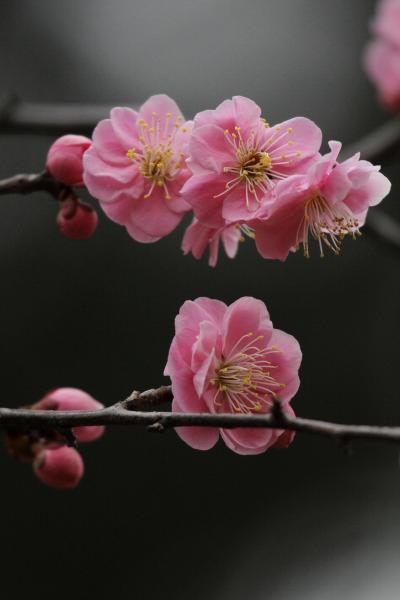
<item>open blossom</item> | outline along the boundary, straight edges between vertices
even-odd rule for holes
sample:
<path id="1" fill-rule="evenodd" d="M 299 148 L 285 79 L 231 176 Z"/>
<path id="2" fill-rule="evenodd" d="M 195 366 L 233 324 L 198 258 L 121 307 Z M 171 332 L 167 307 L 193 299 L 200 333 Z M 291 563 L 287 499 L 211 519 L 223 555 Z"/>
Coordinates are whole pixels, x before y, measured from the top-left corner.
<path id="1" fill-rule="evenodd" d="M 374 39 L 367 47 L 364 59 L 366 71 L 377 88 L 380 100 L 388 109 L 396 112 L 400 112 L 400 45 L 396 46 L 382 39 Z M 400 30 L 398 30 L 399 41 L 400 39 Z"/>
<path id="2" fill-rule="evenodd" d="M 170 348 L 165 374 L 170 376 L 174 398 L 171 410 L 177 412 L 195 412 L 249 414 L 269 413 L 274 399 L 279 397 L 285 414 L 294 415 L 289 402 L 299 388 L 298 372 L 301 361 L 301 351 L 298 343 L 292 336 L 274 328 L 265 305 L 262 301 L 249 297 L 243 297 L 229 306 L 217 300 L 201 298 L 184 303 L 175 321 L 175 335 Z M 258 454 L 273 446 L 286 447 L 294 437 L 280 430 L 243 428 L 231 429 L 221 429 L 210 427 L 179 427 L 176 431 L 182 439 L 193 448 L 207 450 L 215 445 L 220 435 L 228 447 L 239 454 Z"/>
<path id="3" fill-rule="evenodd" d="M 321 130 L 311 121 L 301 117 L 291 119 L 271 127 L 261 116 L 261 108 L 250 99 L 236 95 L 232 100 L 225 100 L 214 110 L 207 110 L 196 115 L 190 142 L 190 159 L 188 163 L 193 174 L 183 187 L 182 192 L 183 197 L 193 208 L 195 216 L 201 223 L 214 228 L 220 228 L 228 224 L 250 219 L 252 215 L 269 196 L 277 182 L 296 172 L 302 172 L 308 162 L 313 159 L 321 144 Z"/>
<path id="4" fill-rule="evenodd" d="M 129 108 L 112 108 L 110 118 L 100 122 L 94 130 L 92 147 L 84 155 L 84 181 L 90 193 L 99 200 L 102 208 L 109 218 L 118 223 L 125 226 L 129 234 L 136 240 L 142 242 L 152 242 L 170 233 L 179 223 L 183 215 L 191 207 L 180 197 L 180 189 L 190 174 L 185 162 L 187 155 L 188 141 L 192 122 L 185 123 L 179 109 L 174 101 L 165 95 L 157 95 L 149 98 L 137 112 Z"/>
<path id="5" fill-rule="evenodd" d="M 289 252 L 303 245 L 305 257 L 310 257 L 310 236 L 318 242 L 320 256 L 324 256 L 324 245 L 338 255 L 344 237 L 349 236 L 353 238 L 360 234 L 359 229 L 364 223 L 369 207 L 377 204 L 389 193 L 391 185 L 388 179 L 379 172 L 380 167 L 359 159 L 359 153 L 342 163 L 338 163 L 337 158 L 342 145 L 338 142 L 329 142 L 331 151 L 313 164 L 305 174 L 295 176 L 278 184 L 276 190 L 276 200 L 258 213 L 257 218 L 248 224 L 254 228 L 257 248 L 263 257 L 285 260 Z"/>
<path id="6" fill-rule="evenodd" d="M 208 227 L 194 218 L 192 222 L 186 230 L 182 242 L 182 249 L 185 255 L 191 252 L 196 259 L 200 259 L 209 246 L 209 265 L 214 267 L 218 260 L 219 246 L 221 240 L 226 253 L 229 258 L 234 258 L 237 252 L 239 243 L 242 239 L 242 233 L 239 227 L 235 225 L 230 225 L 217 229 Z"/>
<path id="7" fill-rule="evenodd" d="M 400 0 L 381 0 L 378 2 L 376 14 L 371 24 L 371 28 L 374 34 L 392 44 L 400 49 Z"/>
<path id="8" fill-rule="evenodd" d="M 391 110 L 396 111 L 400 111 L 400 0 L 381 0 L 378 4 L 376 15 L 371 24 L 371 28 L 376 38 L 368 44 L 364 58 L 365 67 L 369 76 L 376 86 L 381 100 L 384 105 Z"/>

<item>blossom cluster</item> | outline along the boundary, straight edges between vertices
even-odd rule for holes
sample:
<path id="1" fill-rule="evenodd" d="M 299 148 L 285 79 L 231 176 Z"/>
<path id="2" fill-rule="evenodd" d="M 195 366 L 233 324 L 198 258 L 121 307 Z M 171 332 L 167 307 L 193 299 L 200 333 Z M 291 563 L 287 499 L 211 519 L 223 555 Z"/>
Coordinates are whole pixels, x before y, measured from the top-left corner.
<path id="1" fill-rule="evenodd" d="M 65 444 L 65 438 L 54 430 L 38 434 L 34 433 L 8 432 L 7 437 L 7 444 L 10 454 L 21 461 L 32 464 L 35 475 L 44 483 L 49 486 L 60 489 L 68 489 L 76 487 L 84 474 L 84 464 L 81 456 L 76 449 Z M 33 410 L 70 411 L 92 411 L 100 409 L 104 406 L 87 393 L 77 388 L 66 387 L 52 390 L 37 402 L 29 407 Z M 73 428 L 72 432 L 77 443 L 94 441 L 104 434 L 104 426 L 81 426 Z"/>
<path id="2" fill-rule="evenodd" d="M 365 65 L 367 72 L 377 88 L 380 100 L 388 109 L 396 112 L 400 112 L 400 0 L 381 0 L 378 5 L 376 14 L 371 24 L 371 28 L 374 38 L 368 45 L 365 54 Z"/>
<path id="3" fill-rule="evenodd" d="M 216 266 L 220 241 L 229 257 L 235 257 L 240 240 L 252 239 L 263 258 L 286 260 L 289 253 L 302 247 L 305 256 L 309 257 L 311 237 L 316 241 L 321 257 L 326 248 L 338 254 L 345 236 L 355 239 L 359 235 L 369 207 L 378 204 L 390 191 L 390 182 L 379 171 L 380 167 L 360 159 L 359 154 L 339 163 L 340 142 L 329 142 L 330 152 L 321 155 L 322 133 L 315 123 L 304 117 L 297 117 L 272 125 L 262 116 L 260 107 L 250 99 L 240 96 L 224 101 L 213 110 L 200 111 L 192 121 L 186 121 L 176 103 L 166 95 L 156 95 L 149 98 L 138 111 L 121 107 L 113 108 L 109 117 L 96 126 L 89 146 L 85 137 L 79 146 L 70 143 L 72 135 L 64 146 L 64 162 L 60 153 L 48 152 L 47 168 L 52 175 L 67 184 L 77 185 L 84 184 L 109 218 L 124 227 L 132 238 L 143 243 L 155 242 L 173 231 L 186 213 L 192 213 L 193 219 L 183 235 L 182 250 L 199 259 L 208 247 L 210 252 L 209 265 Z M 63 146 L 63 137 L 55 143 Z"/>

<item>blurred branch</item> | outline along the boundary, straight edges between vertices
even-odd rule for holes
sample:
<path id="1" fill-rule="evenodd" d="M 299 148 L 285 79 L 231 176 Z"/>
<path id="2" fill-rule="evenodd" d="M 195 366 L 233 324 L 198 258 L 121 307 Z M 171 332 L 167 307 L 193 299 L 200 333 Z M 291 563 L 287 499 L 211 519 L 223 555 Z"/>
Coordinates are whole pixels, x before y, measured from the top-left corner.
<path id="1" fill-rule="evenodd" d="M 0 98 L 0 133 L 25 134 L 48 135 L 58 136 L 65 133 L 91 133 L 96 124 L 102 119 L 107 118 L 113 105 L 67 104 L 33 103 L 20 101 L 14 94 L 8 94 Z"/>
<path id="2" fill-rule="evenodd" d="M 147 412 L 143 410 L 172 400 L 171 386 L 164 386 L 157 389 L 152 389 L 142 393 L 134 392 L 125 400 L 103 409 L 95 411 L 41 411 L 26 409 L 16 409 L 0 408 L 0 427 L 6 430 L 55 429 L 64 429 L 79 426 L 102 425 L 146 425 L 149 431 L 162 432 L 170 428 L 185 426 L 193 427 L 244 428 L 260 428 L 288 430 L 333 438 L 343 442 L 361 439 L 375 441 L 400 443 L 400 427 L 386 427 L 362 425 L 348 425 L 288 416 L 283 413 L 280 405 L 277 401 L 269 414 L 221 414 L 199 413 Z"/>
<path id="3" fill-rule="evenodd" d="M 379 163 L 387 158 L 395 149 L 400 147 L 400 117 L 395 117 L 389 121 L 375 129 L 375 130 L 343 149 L 342 154 L 343 158 L 348 158 L 358 152 L 361 152 L 361 158 L 375 163 Z"/>

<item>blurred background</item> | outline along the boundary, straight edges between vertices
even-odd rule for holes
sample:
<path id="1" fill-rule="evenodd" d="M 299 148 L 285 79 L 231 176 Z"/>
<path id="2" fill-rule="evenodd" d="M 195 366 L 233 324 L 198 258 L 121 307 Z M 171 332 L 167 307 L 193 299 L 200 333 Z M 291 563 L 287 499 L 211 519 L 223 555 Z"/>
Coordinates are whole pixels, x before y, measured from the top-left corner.
<path id="1" fill-rule="evenodd" d="M 397 600 L 399 596 L 400 478 L 398 448 L 355 443 L 350 454 L 329 440 L 298 436 L 291 448 L 251 458 L 234 455 L 221 444 L 205 454 L 191 450 L 171 431 L 160 437 L 137 428 L 112 428 L 101 441 L 82 447 L 87 473 L 75 492 L 58 492 L 41 485 L 29 469 L 2 453 L 1 533 L 2 551 L 0 592 L 3 598 L 125 598 L 186 600 L 303 599 Z M 129 238 L 124 229 L 101 217 L 97 234 L 87 242 L 74 242 L 61 237 L 55 226 L 56 203 L 46 195 L 1 197 L 0 240 L 0 299 L 1 405 L 16 406 L 33 402 L 54 386 L 80 386 L 107 405 L 125 397 L 134 389 L 145 389 L 168 382 L 162 375 L 173 330 L 174 317 L 184 300 L 204 295 L 229 302 L 248 294 L 265 300 L 275 325 L 299 338 L 303 350 L 302 387 L 292 404 L 299 415 L 353 423 L 400 424 L 400 396 L 393 376 L 398 369 L 400 330 L 400 256 L 365 234 L 358 242 L 346 240 L 341 257 L 319 258 L 316 250 L 308 262 L 298 253 L 283 263 L 262 260 L 248 240 L 234 262 L 222 256 L 215 270 L 180 253 L 182 229 L 154 245 L 140 245 Z M 2 0 L 0 8 L 1 88 L 33 102 L 140 103 L 151 94 L 164 92 L 176 99 L 187 118 L 238 93 L 255 99 L 270 123 L 301 114 L 318 122 L 328 139 L 351 143 L 389 118 L 377 105 L 375 94 L 360 66 L 374 0 L 200 0 L 40 0 Z M 52 137 L 6 134 L 0 140 L 0 177 L 41 170 Z M 400 219 L 399 151 L 382 169 L 393 181 L 392 195 L 384 201 L 384 210 Z"/>

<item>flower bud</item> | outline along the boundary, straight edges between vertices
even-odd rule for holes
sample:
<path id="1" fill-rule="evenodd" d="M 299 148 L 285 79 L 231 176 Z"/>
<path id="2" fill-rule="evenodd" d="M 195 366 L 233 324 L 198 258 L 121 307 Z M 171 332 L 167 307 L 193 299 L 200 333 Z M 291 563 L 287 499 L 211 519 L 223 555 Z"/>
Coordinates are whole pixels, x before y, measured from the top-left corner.
<path id="1" fill-rule="evenodd" d="M 56 219 L 59 230 L 64 236 L 74 240 L 83 240 L 88 238 L 93 234 L 96 229 L 98 221 L 98 217 L 96 211 L 88 204 L 83 202 L 74 195 L 70 195 L 60 202 L 60 207 Z"/>
<path id="2" fill-rule="evenodd" d="M 51 146 L 48 153 L 46 163 L 46 167 L 50 174 L 58 181 L 72 187 L 79 187 L 83 186 L 83 166 L 82 161 L 84 152 L 90 147 L 92 142 L 89 138 L 79 135 L 74 135 L 70 134 L 58 138 Z"/>
<path id="3" fill-rule="evenodd" d="M 87 393 L 80 389 L 69 387 L 55 389 L 50 392 L 43 398 L 37 402 L 33 407 L 37 410 L 79 411 L 90 411 L 102 409 L 104 406 Z M 102 436 L 104 432 L 104 426 L 81 426 L 73 428 L 73 432 L 78 442 L 90 442 Z"/>
<path id="4" fill-rule="evenodd" d="M 79 453 L 73 448 L 63 446 L 56 449 L 43 451 L 38 454 L 33 464 L 34 471 L 38 478 L 46 485 L 60 489 L 67 489 L 76 487 L 83 476 L 84 470 L 84 466 L 83 461 Z"/>

